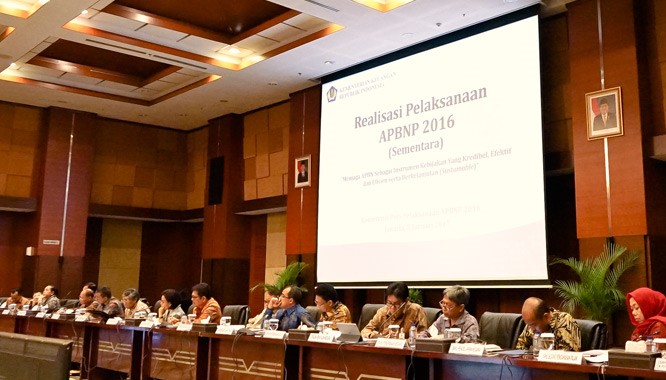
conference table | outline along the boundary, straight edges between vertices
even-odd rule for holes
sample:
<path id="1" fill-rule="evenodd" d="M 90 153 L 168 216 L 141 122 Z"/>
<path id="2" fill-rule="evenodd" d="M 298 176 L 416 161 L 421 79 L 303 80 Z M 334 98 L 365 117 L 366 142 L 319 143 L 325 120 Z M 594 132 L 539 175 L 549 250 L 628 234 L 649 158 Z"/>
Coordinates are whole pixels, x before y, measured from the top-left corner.
<path id="1" fill-rule="evenodd" d="M 542 362 L 527 356 L 512 357 L 501 354 L 474 356 L 428 352 L 407 349 L 381 348 L 368 344 L 324 343 L 290 339 L 274 339 L 243 335 L 227 335 L 162 328 L 146 328 L 135 326 L 120 326 L 86 322 L 76 322 L 71 319 L 47 319 L 30 316 L 0 315 L 0 331 L 74 340 L 72 361 L 81 364 L 81 379 L 97 379 L 118 378 L 117 372 L 128 374 L 131 379 L 190 379 L 223 380 L 275 379 L 298 380 L 306 379 L 355 380 L 365 379 L 386 380 L 409 379 L 427 380 L 434 379 L 612 379 L 666 379 L 666 372 L 591 364 L 578 365 Z"/>

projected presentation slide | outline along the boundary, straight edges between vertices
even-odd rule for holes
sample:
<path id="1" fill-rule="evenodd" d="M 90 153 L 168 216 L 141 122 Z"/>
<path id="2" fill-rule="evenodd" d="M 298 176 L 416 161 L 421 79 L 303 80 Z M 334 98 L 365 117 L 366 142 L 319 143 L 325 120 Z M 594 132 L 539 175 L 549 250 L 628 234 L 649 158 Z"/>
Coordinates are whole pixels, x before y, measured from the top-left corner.
<path id="1" fill-rule="evenodd" d="M 547 275 L 543 173 L 538 18 L 530 17 L 323 84 L 322 100 L 318 226 L 318 281 L 357 284 L 372 282 L 406 281 L 441 282 L 546 280 Z"/>

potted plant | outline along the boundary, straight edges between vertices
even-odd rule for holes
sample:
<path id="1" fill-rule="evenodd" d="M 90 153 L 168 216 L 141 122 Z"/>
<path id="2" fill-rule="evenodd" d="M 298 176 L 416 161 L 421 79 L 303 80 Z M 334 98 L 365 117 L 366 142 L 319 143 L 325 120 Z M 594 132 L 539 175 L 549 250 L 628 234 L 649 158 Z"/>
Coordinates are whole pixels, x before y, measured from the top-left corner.
<path id="1" fill-rule="evenodd" d="M 249 289 L 253 291 L 258 288 L 262 288 L 266 291 L 273 295 L 279 295 L 286 287 L 294 285 L 298 286 L 302 282 L 300 276 L 302 272 L 309 265 L 303 262 L 293 262 L 288 265 L 280 272 L 276 273 L 277 277 L 273 283 L 260 283 Z"/>
<path id="2" fill-rule="evenodd" d="M 572 269 L 578 277 L 579 281 L 567 281 L 561 280 L 555 281 L 554 289 L 557 296 L 563 299 L 562 308 L 573 314 L 579 308 L 583 311 L 583 318 L 601 321 L 608 323 L 615 312 L 625 307 L 625 293 L 617 286 L 621 276 L 636 263 L 638 256 L 636 252 L 628 251 L 626 247 L 620 246 L 613 243 L 606 243 L 601 254 L 592 259 L 579 260 L 575 258 L 562 259 L 558 258 L 551 260 L 551 265 L 562 264 Z"/>

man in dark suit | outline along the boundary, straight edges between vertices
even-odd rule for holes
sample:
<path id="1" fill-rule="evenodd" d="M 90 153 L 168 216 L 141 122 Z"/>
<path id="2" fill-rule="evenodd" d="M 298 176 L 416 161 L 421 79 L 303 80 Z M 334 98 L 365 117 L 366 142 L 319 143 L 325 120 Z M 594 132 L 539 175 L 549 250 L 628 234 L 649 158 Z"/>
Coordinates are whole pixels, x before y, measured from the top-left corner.
<path id="1" fill-rule="evenodd" d="M 606 98 L 601 98 L 599 101 L 599 114 L 594 118 L 593 125 L 593 131 L 597 131 L 615 128 L 618 126 L 616 117 L 615 113 L 609 113 L 609 107 L 608 102 Z"/>
<path id="2" fill-rule="evenodd" d="M 304 183 L 308 182 L 308 177 L 307 166 L 305 161 L 301 161 L 299 164 L 299 173 L 297 179 L 297 183 Z"/>

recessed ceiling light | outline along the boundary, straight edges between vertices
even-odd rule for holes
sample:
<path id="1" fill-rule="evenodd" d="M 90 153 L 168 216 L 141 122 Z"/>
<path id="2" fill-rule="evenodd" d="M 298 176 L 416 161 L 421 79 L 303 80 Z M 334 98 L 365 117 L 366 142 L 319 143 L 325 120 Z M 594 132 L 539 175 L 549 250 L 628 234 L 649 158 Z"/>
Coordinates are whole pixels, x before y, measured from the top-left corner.
<path id="1" fill-rule="evenodd" d="M 414 37 L 414 33 L 408 32 L 407 33 L 403 33 L 402 36 L 404 38 L 410 38 Z"/>
<path id="2" fill-rule="evenodd" d="M 271 86 L 277 86 L 278 84 L 278 82 L 274 81 L 268 82 L 268 85 Z"/>
<path id="3" fill-rule="evenodd" d="M 334 63 L 334 61 L 328 60 L 323 63 L 326 65 L 333 65 Z"/>
<path id="4" fill-rule="evenodd" d="M 80 12 L 82 13 L 80 14 L 85 15 L 89 13 L 87 9 L 85 9 Z"/>
<path id="5" fill-rule="evenodd" d="M 15 68 L 17 67 L 17 64 L 14 62 L 13 61 L 10 65 L 10 67 Z"/>
<path id="6" fill-rule="evenodd" d="M 232 54 L 239 54 L 240 52 L 240 50 L 239 49 L 235 47 L 231 47 L 229 50 L 229 53 Z"/>

